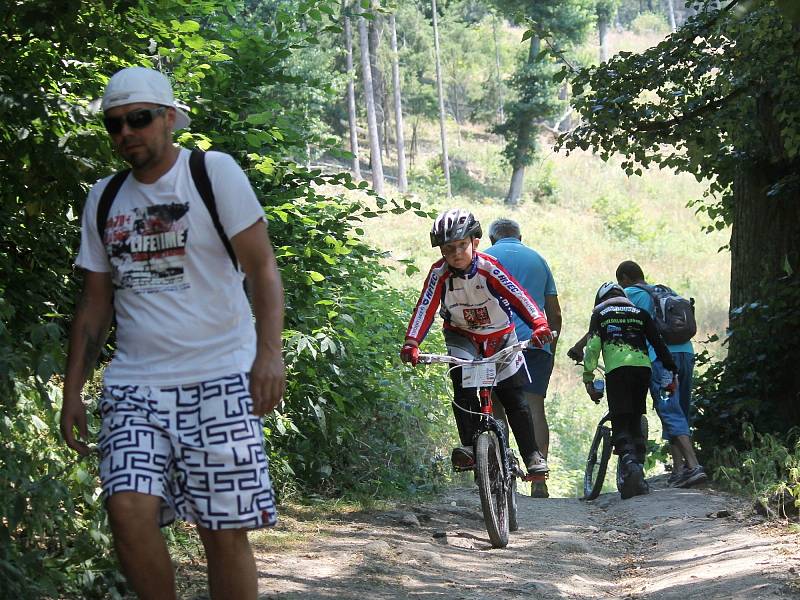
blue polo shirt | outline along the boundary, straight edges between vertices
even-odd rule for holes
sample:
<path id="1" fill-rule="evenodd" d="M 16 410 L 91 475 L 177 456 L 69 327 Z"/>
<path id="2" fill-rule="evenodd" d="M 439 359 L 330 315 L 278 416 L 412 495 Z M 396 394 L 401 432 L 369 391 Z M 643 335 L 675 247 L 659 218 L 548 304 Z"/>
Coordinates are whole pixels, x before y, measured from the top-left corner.
<path id="1" fill-rule="evenodd" d="M 651 317 L 655 318 L 655 306 L 652 298 L 649 293 L 641 288 L 634 286 L 624 288 L 626 295 L 631 302 L 636 306 L 647 311 Z M 693 347 L 690 340 L 681 344 L 667 344 L 667 347 L 671 353 L 682 352 L 693 353 Z M 648 343 L 649 349 L 649 353 L 651 362 L 655 360 L 656 356 L 652 347 Z"/>
<path id="2" fill-rule="evenodd" d="M 500 262 L 529 294 L 544 313 L 545 296 L 552 295 L 557 295 L 557 289 L 549 266 L 543 257 L 536 251 L 526 246 L 519 240 L 515 238 L 503 238 L 483 252 L 497 258 Z M 515 312 L 513 316 L 517 337 L 521 340 L 528 340 L 532 333 L 530 328 Z M 549 353 L 550 349 L 549 344 L 543 348 Z"/>

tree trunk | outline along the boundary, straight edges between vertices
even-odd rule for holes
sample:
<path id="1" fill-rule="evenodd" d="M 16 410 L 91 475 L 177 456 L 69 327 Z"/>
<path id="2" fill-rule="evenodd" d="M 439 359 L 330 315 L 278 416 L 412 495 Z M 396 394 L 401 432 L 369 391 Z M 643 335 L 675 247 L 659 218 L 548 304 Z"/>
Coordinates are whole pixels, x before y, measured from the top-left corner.
<path id="1" fill-rule="evenodd" d="M 353 154 L 352 165 L 353 174 L 356 179 L 361 179 L 357 130 L 357 121 L 355 100 L 354 79 L 353 59 L 352 52 L 352 35 L 350 18 L 346 13 L 347 7 L 346 0 L 343 0 L 342 7 L 346 53 L 347 89 L 347 99 L 350 145 L 351 154 Z"/>
<path id="2" fill-rule="evenodd" d="M 666 0 L 668 17 L 669 18 L 669 22 L 672 32 L 675 32 L 677 29 L 676 18 L 674 6 L 674 0 Z"/>
<path id="3" fill-rule="evenodd" d="M 386 101 L 386 84 L 385 79 L 378 63 L 378 56 L 383 27 L 383 16 L 377 11 L 378 5 L 376 0 L 372 0 L 371 4 L 373 17 L 368 24 L 368 33 L 371 71 L 373 84 L 373 92 L 377 127 L 380 147 L 383 151 L 387 152 L 388 140 L 385 135 L 385 123 L 386 115 L 384 109 Z"/>
<path id="4" fill-rule="evenodd" d="M 436 0 L 431 0 L 433 21 L 435 60 L 437 85 L 439 109 L 440 132 L 442 151 L 442 163 L 446 186 L 447 198 L 452 198 L 449 160 L 447 146 L 443 89 L 442 82 L 438 28 L 438 18 L 437 13 Z"/>
<path id="5" fill-rule="evenodd" d="M 359 27 L 362 73 L 367 112 L 368 130 L 370 145 L 370 158 L 373 188 L 377 194 L 382 195 L 384 181 L 381 150 L 375 112 L 375 103 L 370 62 L 369 41 L 366 20 L 362 15 L 359 19 Z"/>
<path id="6" fill-rule="evenodd" d="M 404 139 L 401 88 L 397 42 L 395 15 L 390 15 L 391 36 L 392 66 L 393 86 L 395 110 L 396 140 L 398 172 L 398 190 L 404 194 L 407 190 L 407 180 L 404 149 Z"/>
<path id="7" fill-rule="evenodd" d="M 607 17 L 601 15 L 598 19 L 599 49 L 599 60 L 601 64 L 607 61 L 609 56 L 608 41 L 608 35 L 609 23 Z"/>
<path id="8" fill-rule="evenodd" d="M 496 79 L 497 99 L 497 115 L 498 123 L 501 123 L 505 121 L 504 110 L 504 98 L 501 73 L 500 55 L 499 50 L 497 34 L 497 15 L 493 15 L 492 27 L 495 55 L 495 64 L 496 70 L 495 75 Z"/>
<path id="9" fill-rule="evenodd" d="M 796 235 L 800 219 L 800 198 L 796 188 L 771 196 L 766 195 L 774 183 L 798 171 L 797 161 L 791 162 L 787 160 L 780 134 L 780 127 L 775 119 L 773 102 L 767 93 L 757 100 L 757 126 L 767 146 L 768 160 L 744 159 L 734 181 L 733 190 L 731 241 L 731 270 L 730 303 L 731 310 L 753 302 L 769 304 L 771 299 L 765 296 L 765 290 L 774 289 L 800 277 L 800 236 Z M 781 380 L 772 382 L 780 397 L 764 399 L 778 414 L 776 423 L 797 424 L 800 420 L 800 369 L 776 369 L 777 373 L 767 375 Z M 784 356 L 795 356 L 800 349 L 797 331 L 782 322 L 764 320 L 762 333 L 774 348 L 781 348 Z M 748 361 L 759 352 L 745 336 L 737 336 L 735 331 L 729 339 L 729 355 L 733 360 Z M 752 364 L 754 370 L 769 372 L 767 366 L 757 362 Z M 755 396 L 759 390 L 748 390 Z"/>
<path id="10" fill-rule="evenodd" d="M 527 153 L 531 143 L 531 139 L 534 134 L 534 124 L 532 118 L 523 118 L 520 122 L 517 137 L 517 144 L 512 162 L 512 176 L 508 192 L 504 201 L 505 204 L 513 206 L 518 204 L 523 188 L 524 175 L 527 162 Z M 540 50 L 540 41 L 538 37 L 534 36 L 531 40 L 528 58 L 528 65 L 533 63 Z"/>

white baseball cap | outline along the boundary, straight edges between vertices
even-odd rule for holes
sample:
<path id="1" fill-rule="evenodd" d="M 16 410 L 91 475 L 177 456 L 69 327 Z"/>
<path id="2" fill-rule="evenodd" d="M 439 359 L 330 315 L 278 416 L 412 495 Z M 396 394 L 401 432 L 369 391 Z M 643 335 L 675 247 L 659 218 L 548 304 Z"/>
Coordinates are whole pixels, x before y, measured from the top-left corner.
<path id="1" fill-rule="evenodd" d="M 186 113 L 175 101 L 171 85 L 166 76 L 155 70 L 143 67 L 128 67 L 117 72 L 110 79 L 107 85 L 100 105 L 103 111 L 122 105 L 137 103 L 151 103 L 175 108 L 176 116 L 174 130 L 186 128 L 192 121 Z"/>

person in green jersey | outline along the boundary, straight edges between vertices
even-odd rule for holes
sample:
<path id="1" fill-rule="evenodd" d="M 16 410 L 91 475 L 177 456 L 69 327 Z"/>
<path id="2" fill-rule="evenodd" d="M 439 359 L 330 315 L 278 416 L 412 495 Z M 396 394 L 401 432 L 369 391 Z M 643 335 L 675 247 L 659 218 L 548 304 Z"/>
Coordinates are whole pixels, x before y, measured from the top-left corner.
<path id="1" fill-rule="evenodd" d="M 644 478 L 643 469 L 645 442 L 641 428 L 641 417 L 646 411 L 646 399 L 651 376 L 651 363 L 648 353 L 648 341 L 665 368 L 675 374 L 677 368 L 649 313 L 633 305 L 617 282 L 607 282 L 600 286 L 595 298 L 595 306 L 592 313 L 584 357 L 583 380 L 590 398 L 598 403 L 600 396 L 593 387 L 594 373 L 602 353 L 605 370 L 607 402 L 612 425 L 612 438 L 615 452 L 620 457 L 623 481 L 620 492 L 623 499 L 648 493 L 650 488 Z"/>

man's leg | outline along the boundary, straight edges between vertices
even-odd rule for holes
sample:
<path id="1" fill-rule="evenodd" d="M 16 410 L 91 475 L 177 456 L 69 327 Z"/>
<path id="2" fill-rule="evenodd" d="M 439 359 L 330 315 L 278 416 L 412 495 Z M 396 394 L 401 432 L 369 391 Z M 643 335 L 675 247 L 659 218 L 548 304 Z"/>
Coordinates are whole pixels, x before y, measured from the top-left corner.
<path id="1" fill-rule="evenodd" d="M 241 600 L 256 600 L 258 591 L 256 565 L 247 535 L 247 530 L 243 529 L 211 530 L 198 526 L 198 532 L 205 549 L 207 560 L 209 589 L 212 600 L 236 599 Z"/>
<path id="2" fill-rule="evenodd" d="M 135 492 L 120 492 L 109 496 L 107 506 L 116 552 L 127 581 L 141 600 L 172 600 L 176 598 L 173 569 L 165 541 L 160 531 L 158 520 L 161 501 L 161 497 Z"/>
<path id="3" fill-rule="evenodd" d="M 549 428 L 546 417 L 544 405 L 544 396 L 526 392 L 525 397 L 528 403 L 532 418 L 535 436 L 538 448 L 546 460 L 548 456 L 549 446 Z"/>

